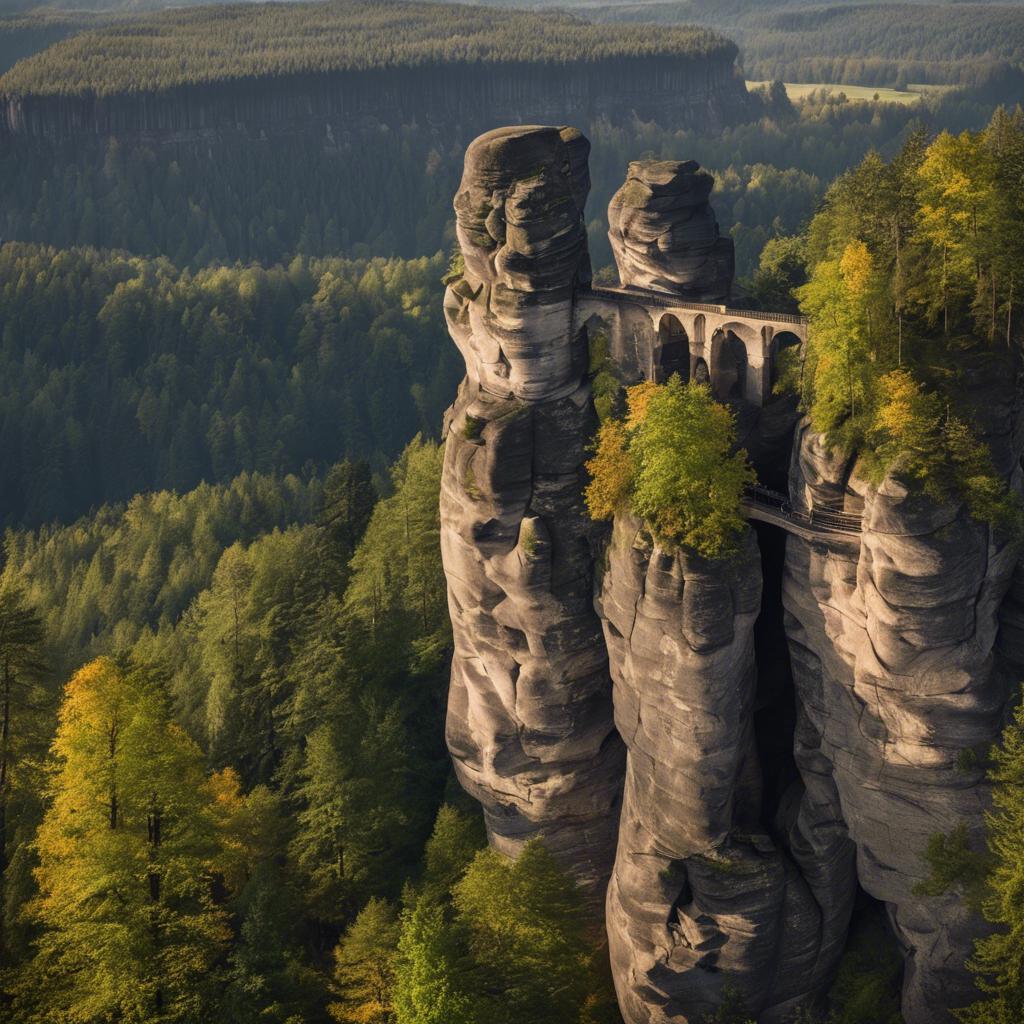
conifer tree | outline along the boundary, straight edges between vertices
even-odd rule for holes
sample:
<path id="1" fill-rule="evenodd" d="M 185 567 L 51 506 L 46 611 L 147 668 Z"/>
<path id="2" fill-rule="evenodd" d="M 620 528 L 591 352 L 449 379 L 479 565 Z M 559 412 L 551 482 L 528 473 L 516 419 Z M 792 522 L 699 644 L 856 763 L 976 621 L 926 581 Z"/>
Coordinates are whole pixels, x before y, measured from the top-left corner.
<path id="1" fill-rule="evenodd" d="M 985 998 L 956 1013 L 962 1024 L 1014 1024 L 1024 1019 L 1024 704 L 1022 700 L 992 755 L 994 763 L 989 776 L 993 784 L 993 810 L 987 814 L 988 844 L 993 863 L 986 881 L 987 894 L 982 901 L 985 918 L 995 926 L 995 932 L 977 941 L 974 956 L 968 963 Z"/>
<path id="2" fill-rule="evenodd" d="M 16 915 L 7 883 L 7 870 L 18 839 L 27 844 L 37 802 L 33 791 L 33 775 L 28 761 L 45 743 L 47 696 L 41 685 L 43 668 L 42 649 L 44 634 L 42 621 L 27 599 L 23 587 L 12 573 L 6 572 L 0 579 L 0 960 L 8 955 L 6 922 Z"/>
<path id="3" fill-rule="evenodd" d="M 398 945 L 394 1002 L 396 1024 L 484 1024 L 483 1008 L 468 987 L 470 965 L 463 931 L 448 919 L 444 903 L 427 894 L 417 898 L 403 911 L 401 934 Z"/>
<path id="4" fill-rule="evenodd" d="M 349 577 L 349 563 L 368 525 L 377 497 L 368 463 L 362 460 L 353 461 L 347 459 L 329 469 L 324 482 L 324 503 L 319 553 L 330 588 L 337 594 L 343 594 Z"/>
<path id="5" fill-rule="evenodd" d="M 392 994 L 394 983 L 394 964 L 400 932 L 398 918 L 393 907 L 386 901 L 372 897 L 347 931 L 335 951 L 334 987 L 339 999 L 329 1007 L 332 1018 L 342 1024 L 390 1024 L 393 1019 Z"/>
<path id="6" fill-rule="evenodd" d="M 574 886 L 538 839 L 528 843 L 514 861 L 490 849 L 480 851 L 452 891 L 458 920 L 468 933 L 479 1005 L 485 1007 L 485 1020 L 510 1024 L 527 1020 L 534 1024 L 558 1024 L 577 1019 L 587 999 L 590 980 L 589 945 L 581 900 Z"/>
<path id="7" fill-rule="evenodd" d="M 347 709 L 344 715 L 317 728 L 308 738 L 303 769 L 295 795 L 301 807 L 296 816 L 297 831 L 290 847 L 296 864 L 304 879 L 306 897 L 315 916 L 322 920 L 342 920 L 365 895 L 393 887 L 396 874 L 393 869 L 407 849 L 410 839 L 407 829 L 409 776 L 408 741 L 397 707 L 383 711 L 369 702 Z"/>
<path id="8" fill-rule="evenodd" d="M 31 904 L 32 917 L 43 927 L 30 976 L 39 987 L 45 1013 L 52 1019 L 189 1022 L 208 1018 L 217 1000 L 210 973 L 229 939 L 225 916 L 213 903 L 210 867 L 217 851 L 212 798 L 200 751 L 170 719 L 167 700 L 150 678 L 139 669 L 122 669 L 103 657 L 82 668 L 67 685 L 53 747 L 52 801 L 37 835 L 39 896 Z"/>

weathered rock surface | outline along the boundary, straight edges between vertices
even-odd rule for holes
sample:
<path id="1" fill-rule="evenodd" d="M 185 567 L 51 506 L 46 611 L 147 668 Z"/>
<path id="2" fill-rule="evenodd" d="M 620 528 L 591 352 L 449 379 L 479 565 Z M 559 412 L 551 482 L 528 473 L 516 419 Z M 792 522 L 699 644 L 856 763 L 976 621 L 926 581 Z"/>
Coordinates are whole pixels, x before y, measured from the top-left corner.
<path id="1" fill-rule="evenodd" d="M 721 237 L 709 199 L 715 180 L 694 161 L 631 161 L 625 183 L 612 198 L 608 210 L 609 238 L 622 285 L 678 292 L 698 301 L 723 302 L 728 298 L 734 271 L 734 252 L 732 239 Z"/>
<path id="2" fill-rule="evenodd" d="M 905 954 L 904 1016 L 908 1024 L 930 1024 L 953 1019 L 947 1011 L 976 999 L 965 964 L 982 924 L 956 891 L 932 899 L 913 892 L 929 871 L 923 857 L 929 836 L 966 824 L 975 849 L 983 848 L 983 810 L 988 797 L 982 769 L 969 766 L 997 738 L 1020 661 L 1020 575 L 1015 548 L 955 505 L 941 505 L 913 493 L 892 474 L 876 489 L 861 481 L 852 462 L 830 454 L 804 423 L 794 455 L 790 484 L 794 497 L 841 500 L 849 507 L 863 506 L 864 526 L 859 559 L 789 537 L 784 584 L 787 628 L 798 698 L 831 769 L 851 838 L 856 843 L 859 884 L 888 907 L 891 922 Z M 989 416 L 1008 440 L 1018 436 L 1011 374 L 997 374 L 984 382 Z M 1000 465 L 1019 487 L 1018 445 L 1006 440 Z"/>
<path id="3" fill-rule="evenodd" d="M 629 751 L 618 851 L 607 903 L 607 926 L 620 1005 L 629 1024 L 699 1021 L 720 1004 L 725 987 L 736 987 L 763 1021 L 780 1020 L 798 1005 L 813 1003 L 830 979 L 843 946 L 854 892 L 852 850 L 842 828 L 836 828 L 837 800 L 810 729 L 801 729 L 801 759 L 809 771 L 808 792 L 795 792 L 777 835 L 793 849 L 792 857 L 761 823 L 761 775 L 754 735 L 755 666 L 753 628 L 760 610 L 761 569 L 753 533 L 747 533 L 738 559 L 725 566 L 661 549 L 632 516 L 618 516 L 599 599 L 614 684 L 616 725 Z"/>
<path id="4" fill-rule="evenodd" d="M 457 237 L 466 267 L 462 279 L 446 291 L 445 306 L 449 331 L 466 361 L 468 376 L 494 395 L 538 401 L 572 393 L 579 385 L 586 368 L 585 342 L 574 334 L 572 313 L 575 288 L 591 279 L 583 211 L 590 184 L 588 166 L 589 142 L 575 129 L 528 127 L 497 129 L 478 138 L 467 150 L 463 179 L 455 199 Z"/>
<path id="5" fill-rule="evenodd" d="M 954 503 L 940 504 L 908 489 L 895 473 L 874 487 L 804 423 L 798 426 L 787 477 L 792 502 L 863 514 L 860 550 L 787 536 L 747 532 L 736 560 L 720 565 L 660 548 L 631 516 L 617 516 L 605 560 L 581 499 L 587 448 L 596 426 L 586 369 L 586 335 L 573 306 L 590 273 L 583 224 L 588 143 L 575 131 L 556 128 L 514 128 L 488 133 L 471 145 L 455 206 L 466 273 L 445 292 L 447 324 L 466 361 L 467 377 L 449 415 L 441 502 L 443 551 L 455 640 L 447 736 L 461 782 L 483 805 L 492 844 L 511 854 L 539 835 L 598 902 L 608 877 L 606 917 L 615 983 L 626 1024 L 695 1024 L 719 1005 L 727 985 L 740 990 L 759 1024 L 784 1024 L 798 1007 L 820 1007 L 845 944 L 858 884 L 885 905 L 906 962 L 903 1008 L 907 1024 L 939 1024 L 974 997 L 965 963 L 982 923 L 956 891 L 934 898 L 914 893 L 928 871 L 923 856 L 930 836 L 966 825 L 973 846 L 981 847 L 987 793 L 982 756 L 1002 728 L 1008 700 L 1024 670 L 1024 566 L 1015 547 Z M 694 165 L 641 162 L 613 202 L 613 238 L 623 283 L 684 290 L 703 298 L 724 295 L 716 225 L 707 204 L 711 180 Z M 987 352 L 961 360 L 962 392 L 991 445 L 996 466 L 1020 490 L 1024 435 L 1012 367 Z M 765 481 L 781 487 L 793 410 L 780 400 L 741 420 L 742 438 Z"/>
<path id="6" fill-rule="evenodd" d="M 454 204 L 466 273 L 445 294 L 449 330 L 466 359 L 467 378 L 449 415 L 441 501 L 442 545 L 455 643 L 446 735 L 460 781 L 483 805 L 492 844 L 510 854 L 539 834 L 595 900 L 602 896 L 613 856 L 625 752 L 613 726 L 607 658 L 592 601 L 593 560 L 589 541 L 593 528 L 582 501 L 586 447 L 596 427 L 583 338 L 572 333 L 573 290 L 590 273 L 582 211 L 588 186 L 585 138 L 571 130 L 527 127 L 494 131 L 476 140 L 467 153 L 464 177 Z"/>

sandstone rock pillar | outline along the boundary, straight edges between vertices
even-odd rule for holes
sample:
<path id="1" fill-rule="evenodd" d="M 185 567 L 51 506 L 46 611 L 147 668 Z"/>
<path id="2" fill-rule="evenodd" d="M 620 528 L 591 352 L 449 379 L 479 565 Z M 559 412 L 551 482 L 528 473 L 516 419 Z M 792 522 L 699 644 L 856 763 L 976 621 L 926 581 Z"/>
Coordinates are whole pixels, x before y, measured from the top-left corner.
<path id="1" fill-rule="evenodd" d="M 589 188 L 587 139 L 571 128 L 519 127 L 491 131 L 470 144 L 455 205 L 464 272 L 445 292 L 448 329 L 465 358 L 467 375 L 448 417 L 441 503 L 442 548 L 455 641 L 446 736 L 461 783 L 483 806 L 491 844 L 513 856 L 528 839 L 539 835 L 595 900 L 602 896 L 613 857 L 625 753 L 613 726 L 610 683 L 600 624 L 592 605 L 592 526 L 582 500 L 588 444 L 596 425 L 589 385 L 585 336 L 573 330 L 574 292 L 590 275 L 582 208 Z"/>
<path id="2" fill-rule="evenodd" d="M 1017 552 L 1007 539 L 973 519 L 959 503 L 940 504 L 891 475 L 875 488 L 859 477 L 855 461 L 830 453 L 806 422 L 798 433 L 789 485 L 795 501 L 842 502 L 864 512 L 860 557 L 850 557 L 791 536 L 788 543 L 784 583 L 787 629 L 799 701 L 838 791 L 843 816 L 857 848 L 858 879 L 867 892 L 884 903 L 904 956 L 903 1015 L 908 1024 L 938 1024 L 954 1019 L 949 1011 L 978 998 L 965 963 L 984 924 L 956 888 L 941 896 L 921 895 L 917 889 L 930 873 L 924 855 L 930 836 L 964 827 L 974 850 L 984 849 L 984 811 L 988 798 L 983 765 L 986 750 L 998 737 L 1008 697 L 1016 688 L 1024 652 L 1018 641 Z M 1019 448 L 1011 410 L 1012 373 L 1003 372 L 987 378 L 982 400 L 1000 422 L 997 461 L 1015 486 L 1020 487 Z"/>
<path id="3" fill-rule="evenodd" d="M 641 160 L 629 163 L 626 181 L 613 197 L 608 210 L 609 238 L 622 285 L 676 292 L 692 300 L 717 303 L 727 301 L 734 271 L 733 240 L 720 236 L 716 218 L 709 199 L 715 180 L 694 161 Z"/>
<path id="4" fill-rule="evenodd" d="M 713 1012 L 733 987 L 760 1022 L 782 1021 L 800 1005 L 814 1004 L 830 980 L 844 942 L 852 898 L 852 852 L 843 830 L 834 828 L 836 809 L 827 778 L 819 784 L 813 776 L 815 750 L 805 751 L 800 763 L 808 772 L 807 794 L 797 791 L 773 838 L 761 820 L 761 773 L 755 741 L 753 715 L 757 680 L 753 628 L 760 610 L 761 570 L 754 533 L 747 531 L 737 558 L 717 563 L 658 547 L 638 520 L 621 514 L 616 519 L 606 573 L 599 597 L 614 684 L 616 723 L 629 751 L 617 856 L 607 901 L 607 920 L 614 978 L 627 1024 L 695 1024 Z"/>

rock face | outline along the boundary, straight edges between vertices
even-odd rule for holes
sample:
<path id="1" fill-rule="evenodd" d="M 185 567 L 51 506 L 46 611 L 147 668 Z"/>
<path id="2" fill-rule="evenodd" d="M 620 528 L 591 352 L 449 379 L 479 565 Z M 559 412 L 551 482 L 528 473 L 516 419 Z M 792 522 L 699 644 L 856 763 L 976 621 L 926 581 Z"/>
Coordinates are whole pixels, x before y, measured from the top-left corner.
<path id="1" fill-rule="evenodd" d="M 608 208 L 609 237 L 622 285 L 676 292 L 698 301 L 726 302 L 734 273 L 734 251 L 731 239 L 721 237 L 709 199 L 715 180 L 694 161 L 666 161 L 646 160 L 630 162 L 625 183 L 612 198 Z"/>
<path id="2" fill-rule="evenodd" d="M 1019 570 L 1015 548 L 955 505 L 941 505 L 911 492 L 893 475 L 875 489 L 858 478 L 855 463 L 831 456 L 805 424 L 794 454 L 790 492 L 796 497 L 845 501 L 848 507 L 863 507 L 864 525 L 859 558 L 850 558 L 791 536 L 788 541 L 784 585 L 788 635 L 799 702 L 831 768 L 849 835 L 857 847 L 858 878 L 863 889 L 884 903 L 905 956 L 903 1014 L 908 1024 L 953 1020 L 948 1011 L 977 998 L 964 965 L 982 925 L 956 891 L 932 899 L 913 892 L 929 871 L 922 857 L 930 836 L 966 825 L 973 849 L 983 849 L 983 811 L 988 797 L 982 768 L 974 766 L 998 736 L 1011 686 L 1020 676 L 1019 616 Z M 990 416 L 1002 423 L 1002 469 L 1020 487 L 1011 373 L 994 373 L 983 387 Z"/>
<path id="3" fill-rule="evenodd" d="M 928 872 L 923 856 L 930 836 L 962 826 L 980 849 L 987 795 L 982 758 L 1004 721 L 1006 704 L 1024 670 L 1024 570 L 1015 548 L 956 504 L 939 504 L 907 489 L 895 472 L 876 487 L 862 479 L 855 460 L 832 454 L 805 422 L 797 432 L 787 480 L 792 502 L 863 513 L 859 548 L 803 539 L 763 524 L 746 532 L 736 558 L 716 564 L 658 546 L 635 518 L 620 513 L 608 538 L 589 522 L 582 500 L 587 447 L 597 425 L 586 372 L 587 338 L 573 307 L 590 274 L 583 226 L 588 144 L 569 128 L 515 128 L 490 132 L 471 145 L 455 207 L 466 273 L 445 292 L 448 326 L 466 361 L 467 376 L 449 416 L 441 503 L 443 551 L 455 640 L 447 736 L 461 782 L 482 803 L 493 845 L 513 855 L 530 837 L 541 836 L 597 903 L 607 883 L 606 920 L 616 989 L 626 1024 L 695 1024 L 718 1007 L 729 987 L 739 991 L 758 1024 L 786 1024 L 799 1008 L 821 1009 L 845 944 L 858 886 L 885 905 L 905 962 L 903 1010 L 907 1024 L 937 1024 L 974 997 L 965 963 L 982 924 L 955 891 L 933 898 L 914 892 Z M 622 282 L 726 294 L 707 197 L 711 180 L 692 164 L 636 164 L 612 206 Z M 1019 489 L 1024 442 L 1012 368 L 988 354 L 963 359 L 962 380 L 1000 471 Z M 754 426 L 759 471 L 786 476 L 780 431 Z"/>
<path id="4" fill-rule="evenodd" d="M 466 360 L 467 376 L 449 416 L 441 504 L 443 554 L 455 643 L 446 735 L 460 781 L 483 805 L 492 844 L 511 854 L 538 834 L 597 901 L 611 871 L 625 754 L 612 722 L 611 688 L 599 621 L 592 607 L 593 560 L 589 541 L 593 530 L 582 501 L 586 447 L 595 428 L 584 335 L 572 331 L 573 290 L 590 276 L 582 209 L 589 186 L 586 139 L 572 129 L 526 128 L 496 130 L 477 139 L 467 152 L 464 177 L 454 204 L 466 273 L 445 292 L 448 327 Z"/>
<path id="5" fill-rule="evenodd" d="M 697 1021 L 714 1012 L 728 986 L 737 989 L 760 1020 L 782 1020 L 799 1005 L 812 1003 L 831 977 L 841 953 L 854 892 L 852 850 L 843 832 L 835 830 L 836 801 L 815 749 L 802 757 L 814 774 L 812 799 L 795 795 L 792 814 L 777 830 L 793 849 L 792 858 L 761 824 L 761 772 L 753 727 L 757 676 L 753 632 L 761 604 L 761 569 L 753 533 L 747 532 L 739 556 L 726 566 L 661 549 L 634 518 L 621 514 L 615 521 L 608 568 L 599 597 L 614 682 L 616 725 L 629 750 L 617 856 L 607 903 L 607 925 L 620 1007 L 630 1024 Z"/>

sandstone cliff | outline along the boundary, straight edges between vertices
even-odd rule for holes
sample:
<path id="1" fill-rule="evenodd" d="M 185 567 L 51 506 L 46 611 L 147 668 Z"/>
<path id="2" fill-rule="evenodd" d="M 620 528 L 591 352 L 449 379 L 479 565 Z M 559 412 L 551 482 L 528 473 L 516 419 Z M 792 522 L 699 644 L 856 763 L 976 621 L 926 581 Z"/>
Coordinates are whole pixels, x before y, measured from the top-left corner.
<path id="1" fill-rule="evenodd" d="M 837 968 L 860 889 L 884 904 L 905 960 L 903 1008 L 907 1024 L 940 1022 L 973 997 L 965 962 L 982 924 L 957 891 L 935 898 L 918 895 L 929 836 L 964 825 L 979 845 L 987 796 L 981 759 L 1001 727 L 1011 689 L 1024 666 L 1024 576 L 1013 545 L 954 505 L 940 505 L 909 490 L 894 471 L 877 487 L 864 481 L 855 460 L 830 453 L 805 422 L 785 455 L 782 406 L 766 441 L 752 436 L 759 472 L 789 473 L 790 501 L 862 514 L 863 532 L 840 544 L 788 534 L 769 524 L 748 530 L 734 559 L 716 563 L 657 546 L 641 522 L 622 512 L 604 541 L 588 522 L 580 498 L 587 445 L 596 425 L 585 371 L 587 338 L 572 310 L 585 300 L 589 270 L 583 237 L 587 144 L 571 129 L 491 131 L 470 147 L 456 208 L 466 275 L 445 294 L 449 325 L 468 372 L 449 420 L 442 508 L 444 553 L 456 640 L 448 736 L 460 779 L 483 805 L 494 845 L 513 854 L 524 839 L 540 834 L 591 894 L 602 890 L 616 846 L 605 906 L 616 991 L 627 1024 L 696 1024 L 734 987 L 760 1024 L 783 1024 L 801 1006 L 819 1011 Z M 611 215 L 622 281 L 694 295 L 725 281 L 704 258 L 716 245 L 706 183 L 692 164 L 633 165 Z M 965 361 L 964 379 L 1001 471 L 1019 488 L 1022 433 L 1013 369 L 988 357 Z M 631 302 L 621 330 L 635 331 L 638 311 Z"/>
<path id="2" fill-rule="evenodd" d="M 725 567 L 653 545 L 641 523 L 624 514 L 615 521 L 608 568 L 599 597 L 615 688 L 616 725 L 629 751 L 618 851 L 607 902 L 607 925 L 619 1000 L 627 1022 L 697 1021 L 714 1012 L 730 985 L 743 993 L 749 1010 L 767 1022 L 814 1000 L 832 976 L 841 950 L 854 892 L 851 850 L 846 838 L 833 827 L 837 809 L 832 788 L 814 749 L 801 752 L 815 791 L 772 836 L 762 821 L 761 769 L 753 730 L 757 682 L 753 628 L 761 606 L 761 568 L 753 532 L 746 533 L 740 555 Z"/>
<path id="3" fill-rule="evenodd" d="M 466 359 L 467 377 L 449 417 L 442 488 L 442 548 L 455 641 L 447 733 L 459 778 L 483 806 L 494 846 L 512 854 L 527 840 L 540 834 L 585 888 L 601 898 L 614 851 L 624 751 L 613 727 L 607 657 L 592 604 L 593 562 L 589 541 L 593 530 L 582 501 L 583 465 L 595 418 L 586 369 L 586 337 L 572 329 L 573 291 L 590 275 L 582 213 L 589 184 L 586 139 L 570 129 L 526 128 L 491 131 L 470 146 L 456 204 L 458 237 L 465 263 L 465 275 L 446 291 L 445 308 L 451 334 Z"/>
<path id="4" fill-rule="evenodd" d="M 856 847 L 860 886 L 887 906 L 892 926 L 905 953 L 904 1015 L 909 1024 L 953 1019 L 946 1011 L 976 998 L 964 965 L 982 925 L 957 890 L 935 899 L 914 894 L 929 871 L 921 856 L 930 836 L 967 826 L 974 849 L 984 848 L 983 816 L 988 794 L 980 762 L 1001 731 L 1006 705 L 1021 670 L 1019 580 L 1016 547 L 955 505 L 939 505 L 911 491 L 894 473 L 876 488 L 860 479 L 855 461 L 831 456 L 805 424 L 794 451 L 790 489 L 795 499 L 806 495 L 863 509 L 863 535 L 856 559 L 791 536 L 787 543 L 784 588 L 786 623 L 799 702 L 829 764 L 840 799 L 843 820 Z M 1012 369 L 986 356 L 971 382 L 1001 471 L 1020 489 L 1019 416 Z"/>

